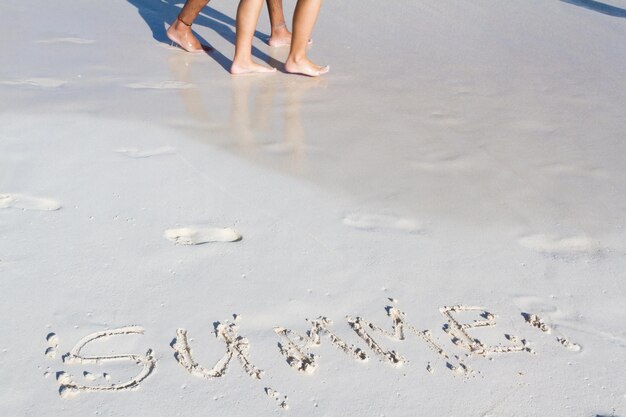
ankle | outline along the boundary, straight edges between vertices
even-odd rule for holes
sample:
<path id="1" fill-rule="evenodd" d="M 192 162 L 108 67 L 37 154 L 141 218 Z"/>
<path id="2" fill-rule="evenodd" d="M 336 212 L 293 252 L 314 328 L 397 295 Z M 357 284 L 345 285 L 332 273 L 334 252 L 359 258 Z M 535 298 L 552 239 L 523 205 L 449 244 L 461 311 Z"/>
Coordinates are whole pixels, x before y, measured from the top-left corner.
<path id="1" fill-rule="evenodd" d="M 290 32 L 287 27 L 286 23 L 283 22 L 283 23 L 275 25 L 272 26 L 271 31 L 271 36 L 276 36 L 280 37 L 283 36 L 290 35 Z"/>
<path id="2" fill-rule="evenodd" d="M 296 64 L 298 64 L 302 62 L 305 62 L 307 59 L 306 55 L 302 54 L 290 54 L 287 59 L 287 61 L 292 62 Z"/>
<path id="3" fill-rule="evenodd" d="M 191 29 L 191 25 L 186 23 L 178 17 L 177 18 L 172 24 L 170 27 L 174 30 L 179 32 L 182 31 L 190 31 Z"/>
<path id="4" fill-rule="evenodd" d="M 233 65 L 236 66 L 249 66 L 253 62 L 251 56 L 246 56 L 238 55 L 236 54 L 233 59 Z"/>

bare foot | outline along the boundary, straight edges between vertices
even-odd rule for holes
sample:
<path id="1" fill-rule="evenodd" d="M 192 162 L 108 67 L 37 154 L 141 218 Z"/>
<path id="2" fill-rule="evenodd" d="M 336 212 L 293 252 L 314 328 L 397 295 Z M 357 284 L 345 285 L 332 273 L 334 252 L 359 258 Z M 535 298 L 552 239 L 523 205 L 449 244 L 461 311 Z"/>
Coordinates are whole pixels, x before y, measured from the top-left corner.
<path id="1" fill-rule="evenodd" d="M 290 46 L 291 44 L 292 35 L 285 25 L 281 25 L 272 28 L 271 36 L 268 41 L 269 46 L 274 47 Z M 313 40 L 309 39 L 308 44 L 311 45 Z"/>
<path id="2" fill-rule="evenodd" d="M 285 65 L 285 71 L 289 73 L 307 75 L 307 76 L 316 77 L 323 75 L 329 72 L 330 68 L 329 66 L 321 67 L 316 65 L 307 58 L 304 58 L 297 61 L 289 57 Z"/>
<path id="3" fill-rule="evenodd" d="M 168 29 L 166 33 L 169 39 L 180 46 L 184 50 L 188 52 L 197 53 L 210 50 L 210 47 L 201 44 L 192 31 L 190 27 L 183 24 L 177 19 Z"/>
<path id="4" fill-rule="evenodd" d="M 258 64 L 250 60 L 246 62 L 238 62 L 234 61 L 230 69 L 230 73 L 233 75 L 257 74 L 262 73 L 272 73 L 276 72 L 276 68 L 269 67 L 264 65 Z"/>
<path id="5" fill-rule="evenodd" d="M 271 36 L 268 41 L 269 46 L 274 47 L 290 46 L 291 42 L 291 34 L 287 35 L 289 36 L 281 37 L 275 36 Z"/>
<path id="6" fill-rule="evenodd" d="M 287 28 L 287 27 L 284 23 L 272 27 L 271 35 L 268 41 L 269 46 L 274 47 L 288 46 L 291 44 L 291 40 L 292 34 Z"/>

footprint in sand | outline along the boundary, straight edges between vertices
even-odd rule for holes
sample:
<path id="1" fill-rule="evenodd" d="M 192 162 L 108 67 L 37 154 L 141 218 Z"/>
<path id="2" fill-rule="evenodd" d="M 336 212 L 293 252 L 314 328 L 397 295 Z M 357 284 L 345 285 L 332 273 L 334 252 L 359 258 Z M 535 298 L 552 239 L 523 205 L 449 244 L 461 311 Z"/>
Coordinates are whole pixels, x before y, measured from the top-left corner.
<path id="1" fill-rule="evenodd" d="M 582 177 L 588 177 L 598 179 L 610 179 L 610 173 L 602 168 L 596 166 L 569 164 L 553 164 L 539 167 L 549 174 L 567 176 L 571 177 L 575 176 Z"/>
<path id="2" fill-rule="evenodd" d="M 142 150 L 135 148 L 120 148 L 113 151 L 119 153 L 120 153 L 132 158 L 138 159 L 145 158 L 162 155 L 170 155 L 175 154 L 176 149 L 172 147 L 163 147 L 150 150 Z"/>
<path id="3" fill-rule="evenodd" d="M 464 161 L 456 160 L 452 160 L 432 161 L 415 161 L 411 162 L 411 167 L 417 170 L 429 172 L 445 172 L 461 170 L 470 168 L 470 165 Z"/>
<path id="4" fill-rule="evenodd" d="M 598 242 L 585 236 L 575 236 L 562 238 L 554 235 L 538 234 L 524 237 L 518 240 L 519 244 L 524 247 L 541 253 L 559 256 L 568 255 L 579 255 L 598 253 L 602 248 Z"/>
<path id="5" fill-rule="evenodd" d="M 14 208 L 26 210 L 33 210 L 50 211 L 59 210 L 61 207 L 60 203 L 55 200 L 51 199 L 33 197 L 19 194 L 0 194 L 0 208 Z"/>
<path id="6" fill-rule="evenodd" d="M 59 37 L 57 38 L 43 39 L 35 41 L 35 43 L 44 44 L 52 44 L 65 43 L 82 45 L 95 43 L 96 41 L 82 38 L 70 37 Z"/>
<path id="7" fill-rule="evenodd" d="M 417 220 L 409 218 L 404 218 L 386 215 L 359 213 L 352 213 L 345 216 L 343 220 L 344 225 L 358 229 L 370 231 L 383 230 L 391 230 L 409 233 L 419 233 L 423 232 L 423 227 Z"/>
<path id="8" fill-rule="evenodd" d="M 431 152 L 424 155 L 423 159 L 411 161 L 410 164 L 411 168 L 422 171 L 436 173 L 454 172 L 473 169 L 481 163 L 474 157 L 455 153 Z"/>
<path id="9" fill-rule="evenodd" d="M 160 90 L 181 89 L 187 89 L 195 87 L 193 84 L 181 81 L 169 81 L 152 82 L 134 83 L 126 84 L 125 87 L 136 89 L 156 89 Z"/>
<path id="10" fill-rule="evenodd" d="M 234 230 L 230 228 L 205 228 L 183 227 L 185 228 L 171 229 L 166 230 L 165 235 L 166 238 L 178 245 L 197 245 L 212 242 L 234 242 L 242 240 L 242 236 Z"/>
<path id="11" fill-rule="evenodd" d="M 465 121 L 464 119 L 453 114 L 445 110 L 435 110 L 430 113 L 430 117 L 432 121 L 450 126 L 457 126 L 462 125 Z"/>
<path id="12" fill-rule="evenodd" d="M 67 81 L 58 79 L 50 78 L 27 78 L 29 79 L 10 80 L 2 81 L 0 83 L 4 85 L 23 86 L 31 86 L 45 88 L 57 88 L 67 84 Z"/>

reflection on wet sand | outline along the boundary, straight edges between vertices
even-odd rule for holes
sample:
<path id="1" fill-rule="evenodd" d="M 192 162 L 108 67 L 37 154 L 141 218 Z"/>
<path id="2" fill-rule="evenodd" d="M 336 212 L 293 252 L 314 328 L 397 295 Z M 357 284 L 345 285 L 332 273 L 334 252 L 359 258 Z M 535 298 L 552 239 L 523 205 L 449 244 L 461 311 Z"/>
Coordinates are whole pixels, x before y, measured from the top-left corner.
<path id="1" fill-rule="evenodd" d="M 245 76 L 234 76 L 230 78 L 231 91 L 230 119 L 228 124 L 217 130 L 214 115 L 203 99 L 202 91 L 197 87 L 198 82 L 194 82 L 193 65 L 197 57 L 182 53 L 172 55 L 168 60 L 168 65 L 174 80 L 187 83 L 194 87 L 178 90 L 185 110 L 195 128 L 200 129 L 203 140 L 208 139 L 220 146 L 224 146 L 249 160 L 259 163 L 267 162 L 293 173 L 301 173 L 307 170 L 307 159 L 306 132 L 302 120 L 302 108 L 310 91 L 326 88 L 327 80 L 320 78 L 311 78 L 278 74 L 261 74 Z M 273 55 L 270 65 L 281 66 L 279 58 Z M 286 54 L 286 51 L 274 51 L 273 54 Z M 223 141 L 228 137 L 228 142 Z"/>
<path id="2" fill-rule="evenodd" d="M 192 88 L 183 89 L 179 90 L 183 105 L 187 114 L 192 118 L 194 122 L 203 124 L 210 120 L 208 110 L 200 94 L 199 90 L 194 83 L 194 79 L 192 71 L 192 67 L 193 61 L 198 57 L 185 53 L 177 53 L 172 55 L 167 59 L 168 66 L 174 80 L 187 83 L 193 86 Z"/>
<path id="3" fill-rule="evenodd" d="M 390 84 L 359 89 L 357 82 L 334 76 L 332 89 L 324 90 L 329 80 L 277 74 L 207 80 L 201 64 L 203 60 L 181 52 L 173 54 L 169 62 L 173 79 L 193 86 L 179 91 L 186 114 L 181 129 L 200 140 L 226 149 L 255 164 L 297 176 L 348 196 L 373 212 L 401 213 L 404 217 L 449 219 L 472 228 L 479 225 L 518 234 L 549 236 L 547 247 L 570 237 L 610 235 L 624 216 L 624 208 L 613 203 L 616 190 L 623 190 L 622 143 L 606 134 L 601 140 L 616 151 L 609 153 L 592 137 L 581 136 L 572 128 L 576 122 L 569 113 L 573 97 L 564 97 L 560 102 L 564 111 L 546 112 L 543 102 L 549 98 L 550 90 L 537 88 L 534 94 L 526 94 L 523 86 L 504 93 L 497 100 L 489 94 L 469 93 L 458 94 L 458 82 L 442 89 L 442 82 L 421 82 L 414 86 L 395 88 Z M 496 80 L 481 87 L 481 91 L 502 91 L 505 87 Z M 618 219 L 609 224 L 605 219 Z"/>

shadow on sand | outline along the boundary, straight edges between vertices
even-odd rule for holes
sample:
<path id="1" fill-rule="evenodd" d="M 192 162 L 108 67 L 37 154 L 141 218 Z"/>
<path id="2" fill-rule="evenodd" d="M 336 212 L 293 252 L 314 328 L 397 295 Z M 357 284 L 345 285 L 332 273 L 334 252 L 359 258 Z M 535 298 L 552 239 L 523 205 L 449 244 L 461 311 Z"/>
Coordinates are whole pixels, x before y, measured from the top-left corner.
<path id="1" fill-rule="evenodd" d="M 611 16 L 616 17 L 626 18 L 626 9 L 624 9 L 593 0 L 560 0 L 567 3 L 585 8 L 604 14 Z"/>
<path id="2" fill-rule="evenodd" d="M 163 0 L 159 1 L 149 0 L 126 0 L 131 4 L 137 8 L 138 12 L 152 32 L 153 38 L 159 42 L 169 44 L 171 43 L 166 34 L 166 29 L 176 18 L 180 11 L 180 7 L 172 0 Z M 208 6 L 206 6 L 193 23 L 195 25 L 208 27 L 217 33 L 223 38 L 234 45 L 235 43 L 235 32 L 236 20 L 227 15 Z M 210 43 L 194 32 L 197 37 L 203 45 L 208 46 L 207 54 L 211 57 L 228 72 L 233 61 L 222 53 L 210 47 Z M 271 58 L 266 54 L 253 46 L 252 51 L 253 56 L 265 62 L 271 61 Z M 255 37 L 265 42 L 269 39 L 269 35 L 255 30 Z"/>

